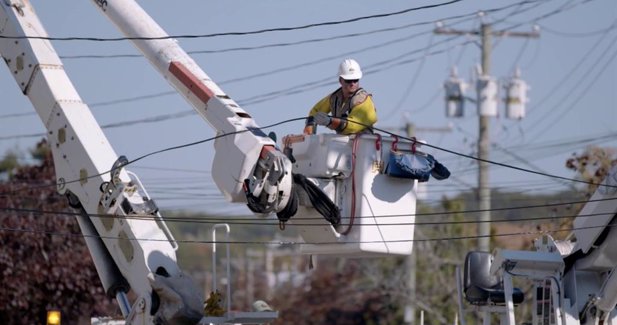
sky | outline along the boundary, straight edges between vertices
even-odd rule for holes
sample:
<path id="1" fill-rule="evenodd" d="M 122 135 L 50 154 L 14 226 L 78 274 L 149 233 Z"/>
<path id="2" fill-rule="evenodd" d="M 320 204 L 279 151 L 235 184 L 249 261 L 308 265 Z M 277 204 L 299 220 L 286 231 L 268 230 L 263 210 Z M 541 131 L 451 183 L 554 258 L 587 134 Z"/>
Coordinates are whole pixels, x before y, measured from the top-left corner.
<path id="1" fill-rule="evenodd" d="M 507 120 L 504 105 L 499 105 L 500 116 L 490 121 L 491 161 L 569 178 L 575 175 L 564 167 L 566 159 L 590 145 L 617 148 L 617 3 L 613 0 L 554 0 L 534 1 L 465 0 L 433 8 L 401 11 L 450 1 L 378 1 L 189 0 L 172 2 L 140 1 L 143 8 L 171 35 L 202 35 L 304 26 L 328 22 L 341 22 L 374 15 L 383 16 L 315 27 L 233 36 L 178 38 L 179 44 L 192 55 L 201 68 L 261 126 L 305 116 L 315 102 L 337 88 L 337 65 L 347 57 L 357 59 L 365 73 L 360 85 L 372 93 L 380 117 L 376 127 L 403 134 L 404 123 L 414 123 L 417 137 L 434 146 L 476 157 L 478 118 L 475 105 L 468 101 L 463 118 L 446 118 L 443 85 L 454 65 L 462 78 L 473 85 L 473 69 L 480 61 L 479 39 L 471 35 L 437 35 L 433 31 L 438 20 L 446 27 L 470 31 L 477 30 L 482 23 L 491 24 L 493 29 L 526 32 L 539 28 L 540 38 L 495 37 L 492 41 L 491 76 L 504 83 L 519 66 L 523 80 L 531 86 L 525 119 Z M 216 133 L 167 83 L 128 41 L 53 41 L 71 80 L 101 126 L 122 125 L 103 129 L 117 154 L 133 159 L 155 151 L 211 138 Z M 215 213 L 248 213 L 247 207 L 225 203 L 210 176 L 214 148 L 212 141 L 155 155 L 131 165 L 161 209 L 200 211 Z M 9 150 L 26 152 L 40 140 L 44 126 L 6 68 L 0 68 L 1 103 L 0 108 L 0 157 Z M 59 0 L 31 2 L 51 37 L 84 37 L 113 38 L 123 36 L 89 1 Z M 477 186 L 477 164 L 475 160 L 435 149 L 427 149 L 453 173 L 448 181 L 429 181 L 423 201 L 431 202 Z M 574 183 L 495 165 L 490 167 L 490 184 L 494 190 L 550 193 L 569 188 Z M 303 121 L 294 121 L 266 130 L 282 135 L 302 132 Z M 474 86 L 466 94 L 475 98 Z"/>

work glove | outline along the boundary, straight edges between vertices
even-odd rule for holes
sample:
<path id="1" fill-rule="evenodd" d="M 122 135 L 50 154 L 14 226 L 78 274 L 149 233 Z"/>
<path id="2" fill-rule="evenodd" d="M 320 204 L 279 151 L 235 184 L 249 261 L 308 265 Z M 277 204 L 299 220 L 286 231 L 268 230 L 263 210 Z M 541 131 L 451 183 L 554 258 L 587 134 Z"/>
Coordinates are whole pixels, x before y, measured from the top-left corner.
<path id="1" fill-rule="evenodd" d="M 317 112 L 316 116 L 315 114 L 314 116 L 314 120 L 317 125 L 322 125 L 326 126 L 330 125 L 332 120 L 330 116 L 327 114 L 323 112 Z"/>

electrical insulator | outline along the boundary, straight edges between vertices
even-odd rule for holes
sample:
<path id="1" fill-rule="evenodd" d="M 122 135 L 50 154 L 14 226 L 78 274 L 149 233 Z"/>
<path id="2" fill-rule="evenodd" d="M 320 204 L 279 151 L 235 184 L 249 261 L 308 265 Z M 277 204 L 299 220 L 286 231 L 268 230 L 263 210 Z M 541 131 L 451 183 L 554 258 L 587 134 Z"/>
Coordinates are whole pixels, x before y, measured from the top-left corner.
<path id="1" fill-rule="evenodd" d="M 520 70 L 517 69 L 514 76 L 509 80 L 505 86 L 506 92 L 506 98 L 504 99 L 506 106 L 506 114 L 507 118 L 512 119 L 521 119 L 525 117 L 526 105 L 528 101 L 527 95 L 527 91 L 530 89 L 526 82 L 520 79 Z"/>
<path id="2" fill-rule="evenodd" d="M 485 117 L 496 117 L 498 114 L 498 88 L 497 81 L 489 76 L 482 75 L 478 77 L 476 85 L 478 108 L 478 115 Z"/>
<path id="3" fill-rule="evenodd" d="M 445 95 L 446 111 L 446 117 L 462 117 L 464 113 L 464 107 L 465 99 L 464 94 L 466 86 L 462 80 L 458 78 L 456 69 L 454 66 L 451 71 L 450 78 L 444 82 Z"/>

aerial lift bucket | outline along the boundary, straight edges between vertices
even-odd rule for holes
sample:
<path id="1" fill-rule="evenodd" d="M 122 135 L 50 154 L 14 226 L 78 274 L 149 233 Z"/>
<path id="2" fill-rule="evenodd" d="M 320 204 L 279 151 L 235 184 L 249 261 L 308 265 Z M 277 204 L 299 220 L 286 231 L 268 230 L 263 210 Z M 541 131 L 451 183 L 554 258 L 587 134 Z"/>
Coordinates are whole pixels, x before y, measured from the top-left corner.
<path id="1" fill-rule="evenodd" d="M 332 134 L 287 136 L 284 142 L 294 162 L 294 172 L 304 175 L 316 184 L 336 205 L 340 209 L 341 221 L 338 226 L 334 226 L 323 217 L 313 206 L 306 197 L 300 197 L 300 204 L 297 214 L 290 219 L 288 227 L 297 229 L 304 240 L 300 251 L 309 254 L 326 254 L 364 257 L 388 254 L 407 255 L 412 251 L 416 205 L 416 191 L 417 180 L 393 177 L 385 173 L 391 150 L 404 151 L 413 151 L 418 144 L 414 141 L 402 140 L 395 137 L 383 137 L 379 135 L 367 134 L 348 136 Z"/>

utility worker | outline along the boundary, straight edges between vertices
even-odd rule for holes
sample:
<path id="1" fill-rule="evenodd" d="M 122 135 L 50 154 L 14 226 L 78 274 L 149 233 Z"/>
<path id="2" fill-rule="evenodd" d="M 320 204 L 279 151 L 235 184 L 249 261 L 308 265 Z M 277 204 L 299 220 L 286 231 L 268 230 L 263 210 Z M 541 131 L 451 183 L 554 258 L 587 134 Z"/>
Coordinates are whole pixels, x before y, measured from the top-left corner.
<path id="1" fill-rule="evenodd" d="M 354 59 L 345 59 L 340 65 L 338 71 L 338 79 L 341 87 L 332 93 L 320 100 L 310 111 L 304 130 L 304 134 L 314 134 L 316 130 L 316 125 L 322 125 L 334 130 L 338 134 L 342 134 L 347 135 L 361 133 L 372 133 L 372 127 L 377 120 L 376 110 L 372 100 L 372 95 L 359 86 L 359 81 L 362 77 L 362 72 L 359 64 Z M 327 114 L 331 112 L 331 116 Z"/>

